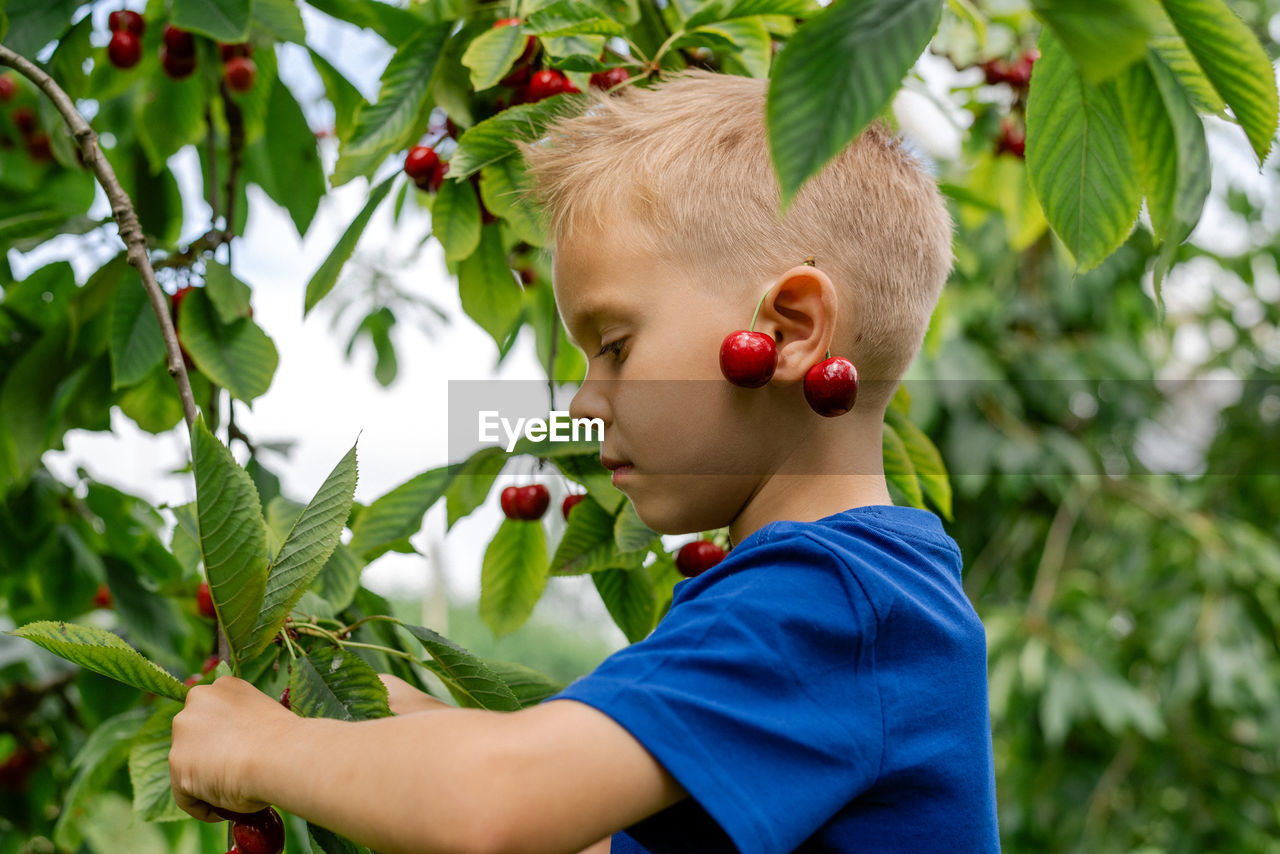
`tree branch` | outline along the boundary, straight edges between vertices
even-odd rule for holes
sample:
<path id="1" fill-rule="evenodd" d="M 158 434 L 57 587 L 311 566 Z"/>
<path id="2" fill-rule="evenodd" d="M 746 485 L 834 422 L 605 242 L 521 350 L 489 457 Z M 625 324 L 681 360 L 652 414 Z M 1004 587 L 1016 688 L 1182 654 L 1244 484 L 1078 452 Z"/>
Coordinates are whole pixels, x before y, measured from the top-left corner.
<path id="1" fill-rule="evenodd" d="M 121 186 L 109 162 L 101 153 L 97 135 L 76 108 L 72 100 L 56 81 L 35 64 L 0 44 L 0 64 L 10 66 L 33 82 L 53 103 L 64 119 L 85 163 L 94 173 L 109 199 L 120 239 L 126 245 L 128 262 L 137 269 L 161 328 L 167 353 L 168 371 L 178 384 L 185 419 L 189 432 L 198 414 L 170 313 L 170 300 L 158 283 L 147 252 L 145 236 L 141 228 L 134 205 Z"/>

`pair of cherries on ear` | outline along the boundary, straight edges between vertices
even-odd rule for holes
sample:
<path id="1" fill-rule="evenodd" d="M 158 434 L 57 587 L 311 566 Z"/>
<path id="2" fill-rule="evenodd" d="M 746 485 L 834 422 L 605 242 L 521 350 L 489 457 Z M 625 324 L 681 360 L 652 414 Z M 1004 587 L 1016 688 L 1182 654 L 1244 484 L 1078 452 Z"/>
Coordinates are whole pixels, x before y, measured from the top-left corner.
<path id="1" fill-rule="evenodd" d="M 758 388 L 767 384 L 775 371 L 778 359 L 777 349 L 773 338 L 765 333 L 752 331 L 764 298 L 762 295 L 748 330 L 740 330 L 729 334 L 722 343 L 719 356 L 722 373 L 734 385 L 749 388 Z M 858 388 L 858 378 L 855 366 L 844 357 L 831 357 L 828 351 L 828 358 L 810 367 L 805 376 L 803 384 L 805 398 L 811 408 L 822 416 L 833 417 L 847 413 L 855 404 Z"/>

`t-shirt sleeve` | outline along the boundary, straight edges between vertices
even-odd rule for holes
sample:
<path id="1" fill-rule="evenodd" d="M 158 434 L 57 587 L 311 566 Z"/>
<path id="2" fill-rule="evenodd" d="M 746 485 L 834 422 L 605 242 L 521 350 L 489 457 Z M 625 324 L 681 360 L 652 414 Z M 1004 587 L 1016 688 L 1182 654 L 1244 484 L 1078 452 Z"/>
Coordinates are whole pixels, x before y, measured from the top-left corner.
<path id="1" fill-rule="evenodd" d="M 852 574 L 829 549 L 803 532 L 739 548 L 717 567 L 679 585 L 671 608 L 651 636 L 610 656 L 596 669 L 547 700 L 571 699 L 594 706 L 628 730 L 704 808 L 743 853 L 791 851 L 875 780 L 882 756 L 882 715 L 874 664 L 875 617 Z"/>

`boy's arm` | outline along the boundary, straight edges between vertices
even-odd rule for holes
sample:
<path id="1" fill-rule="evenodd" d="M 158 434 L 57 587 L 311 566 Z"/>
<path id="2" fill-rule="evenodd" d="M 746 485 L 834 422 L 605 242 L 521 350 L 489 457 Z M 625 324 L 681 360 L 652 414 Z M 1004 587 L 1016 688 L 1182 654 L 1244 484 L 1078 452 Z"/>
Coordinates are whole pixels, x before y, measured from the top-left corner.
<path id="1" fill-rule="evenodd" d="M 210 685 L 194 687 L 175 722 L 171 772 L 177 803 L 197 817 L 210 818 L 205 803 L 245 812 L 270 802 L 387 854 L 415 852 L 576 852 L 683 798 L 686 792 L 626 730 L 595 708 L 573 701 L 553 701 L 514 713 L 448 708 L 358 723 L 296 717 L 247 683 L 227 676 Z"/>

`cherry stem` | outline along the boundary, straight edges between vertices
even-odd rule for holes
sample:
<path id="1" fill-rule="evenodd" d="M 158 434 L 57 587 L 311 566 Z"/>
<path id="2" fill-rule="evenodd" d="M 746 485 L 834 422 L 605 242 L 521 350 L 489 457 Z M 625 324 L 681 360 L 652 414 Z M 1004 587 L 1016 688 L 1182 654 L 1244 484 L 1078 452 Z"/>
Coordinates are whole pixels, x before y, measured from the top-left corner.
<path id="1" fill-rule="evenodd" d="M 768 290 L 761 297 L 755 308 L 748 331 L 753 331 L 755 323 L 763 303 L 768 294 Z"/>
<path id="2" fill-rule="evenodd" d="M 366 649 L 382 652 L 388 655 L 396 656 L 421 665 L 421 659 L 402 651 L 375 644 L 370 644 L 341 639 L 334 633 L 328 631 L 314 623 L 296 623 L 292 626 L 300 632 L 326 638 L 338 646 L 345 648 L 350 647 Z"/>

